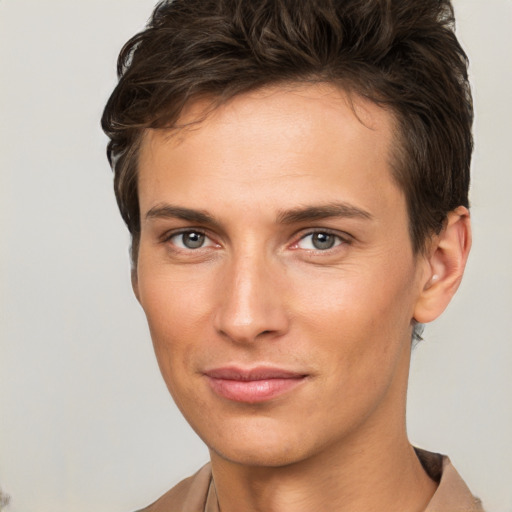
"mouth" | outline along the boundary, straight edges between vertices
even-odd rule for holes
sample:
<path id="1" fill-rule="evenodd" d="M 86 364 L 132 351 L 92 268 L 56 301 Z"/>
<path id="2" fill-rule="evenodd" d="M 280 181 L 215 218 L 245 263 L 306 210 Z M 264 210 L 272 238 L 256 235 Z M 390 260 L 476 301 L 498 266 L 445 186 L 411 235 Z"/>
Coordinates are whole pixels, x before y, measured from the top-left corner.
<path id="1" fill-rule="evenodd" d="M 226 367 L 209 370 L 204 373 L 212 390 L 218 395 L 226 399 L 237 402 L 243 402 L 251 404 L 265 402 L 282 395 L 297 387 L 306 380 L 308 375 L 278 368 L 264 367 L 258 367 L 246 370 L 234 367 Z"/>

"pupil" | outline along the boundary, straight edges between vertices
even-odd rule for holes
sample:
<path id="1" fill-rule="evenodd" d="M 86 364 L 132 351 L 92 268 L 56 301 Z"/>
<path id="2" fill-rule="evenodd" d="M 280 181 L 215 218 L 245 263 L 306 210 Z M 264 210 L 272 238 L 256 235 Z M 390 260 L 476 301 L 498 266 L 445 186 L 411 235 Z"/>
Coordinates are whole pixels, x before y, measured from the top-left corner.
<path id="1" fill-rule="evenodd" d="M 203 234 L 195 232 L 191 232 L 183 235 L 183 242 L 186 247 L 193 249 L 201 247 L 203 245 L 205 236 Z"/>
<path id="2" fill-rule="evenodd" d="M 313 241 L 312 239 L 313 244 L 316 249 L 328 249 L 333 247 L 335 240 L 334 236 L 330 234 L 326 233 L 317 233 L 313 235 Z"/>

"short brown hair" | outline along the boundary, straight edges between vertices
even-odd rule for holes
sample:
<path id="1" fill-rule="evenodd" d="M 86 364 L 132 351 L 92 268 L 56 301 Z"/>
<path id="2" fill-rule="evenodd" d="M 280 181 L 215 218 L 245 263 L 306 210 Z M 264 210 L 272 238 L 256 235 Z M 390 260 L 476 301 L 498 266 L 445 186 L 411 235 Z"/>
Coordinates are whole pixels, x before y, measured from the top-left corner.
<path id="1" fill-rule="evenodd" d="M 406 195 L 412 244 L 415 252 L 421 251 L 431 234 L 440 232 L 448 213 L 459 205 L 468 206 L 469 172 L 473 142 L 471 132 L 473 113 L 467 70 L 468 60 L 454 33 L 454 15 L 450 0 L 173 0 L 159 2 L 145 30 L 131 38 L 122 49 L 118 61 L 119 82 L 107 103 L 102 118 L 102 127 L 110 139 L 107 154 L 115 174 L 114 185 L 119 208 L 132 236 L 132 260 L 136 262 L 140 232 L 140 217 L 137 186 L 138 148 L 147 128 L 174 128 L 185 104 L 199 97 L 211 97 L 216 106 L 237 95 L 269 85 L 294 82 L 329 82 L 390 109 L 396 118 L 399 131 L 394 150 L 394 177 Z"/>

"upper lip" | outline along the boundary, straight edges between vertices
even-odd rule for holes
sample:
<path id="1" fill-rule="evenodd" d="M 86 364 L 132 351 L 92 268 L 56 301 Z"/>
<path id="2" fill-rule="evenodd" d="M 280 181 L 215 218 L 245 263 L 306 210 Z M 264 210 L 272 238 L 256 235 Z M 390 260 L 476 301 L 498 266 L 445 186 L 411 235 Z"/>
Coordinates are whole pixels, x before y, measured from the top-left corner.
<path id="1" fill-rule="evenodd" d="M 238 368 L 240 367 L 228 366 L 230 367 L 215 368 L 204 372 L 208 377 L 218 379 L 244 381 L 250 381 L 272 379 L 289 379 L 305 377 L 305 373 L 287 370 L 273 367 L 261 366 L 248 369 Z"/>

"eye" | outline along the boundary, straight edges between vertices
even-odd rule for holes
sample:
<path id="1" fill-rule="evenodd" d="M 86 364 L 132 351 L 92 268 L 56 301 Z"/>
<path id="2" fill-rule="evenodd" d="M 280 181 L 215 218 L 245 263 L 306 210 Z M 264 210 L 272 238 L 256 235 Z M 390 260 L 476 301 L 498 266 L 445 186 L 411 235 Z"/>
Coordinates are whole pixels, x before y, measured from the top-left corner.
<path id="1" fill-rule="evenodd" d="M 189 230 L 172 235 L 169 240 L 172 244 L 181 249 L 192 250 L 207 247 L 215 246 L 215 243 L 203 233 L 199 231 L 193 230 Z"/>
<path id="2" fill-rule="evenodd" d="M 317 250 L 322 251 L 327 250 L 339 245 L 345 241 L 340 237 L 331 233 L 327 232 L 314 232 L 316 233 L 311 233 L 301 238 L 297 243 L 297 247 L 301 249 L 312 250 Z"/>

